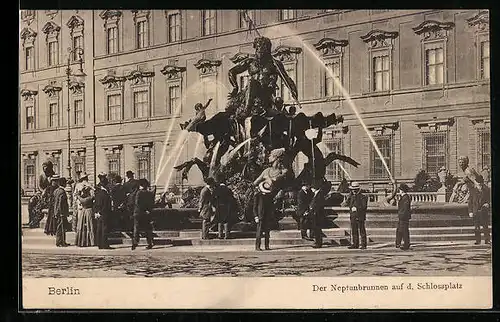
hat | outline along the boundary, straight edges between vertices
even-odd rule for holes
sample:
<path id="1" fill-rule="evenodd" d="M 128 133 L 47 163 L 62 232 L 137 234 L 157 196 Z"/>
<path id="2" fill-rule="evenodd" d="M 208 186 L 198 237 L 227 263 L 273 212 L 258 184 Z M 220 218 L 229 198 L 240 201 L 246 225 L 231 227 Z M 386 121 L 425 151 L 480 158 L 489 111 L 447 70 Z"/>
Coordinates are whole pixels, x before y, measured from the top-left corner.
<path id="1" fill-rule="evenodd" d="M 354 190 L 360 189 L 360 186 L 358 182 L 353 182 L 349 185 L 349 189 Z"/>
<path id="2" fill-rule="evenodd" d="M 207 184 L 212 186 L 216 184 L 215 179 L 212 177 L 207 177 L 205 181 Z"/>
<path id="3" fill-rule="evenodd" d="M 50 181 L 55 181 L 60 179 L 61 177 L 58 175 L 56 174 L 50 177 Z"/>
<path id="4" fill-rule="evenodd" d="M 140 179 L 138 183 L 139 183 L 139 186 L 141 186 L 145 188 L 148 188 L 149 187 L 149 183 L 147 179 L 143 178 L 141 179 Z"/>
<path id="5" fill-rule="evenodd" d="M 107 178 L 107 174 L 103 172 L 101 172 L 97 175 L 99 179 L 103 178 Z"/>
<path id="6" fill-rule="evenodd" d="M 127 171 L 126 172 L 126 176 L 129 177 L 134 175 L 134 172 L 130 170 L 129 170 Z"/>
<path id="7" fill-rule="evenodd" d="M 271 182 L 267 181 L 262 181 L 259 185 L 259 190 L 264 193 L 269 193 L 271 192 L 271 188 L 272 186 Z"/>
<path id="8" fill-rule="evenodd" d="M 399 187 L 400 190 L 406 193 L 407 192 L 410 190 L 407 184 L 403 183 L 401 183 Z"/>
<path id="9" fill-rule="evenodd" d="M 84 173 L 81 173 L 78 179 L 78 181 L 81 181 L 86 178 L 88 179 L 88 174 L 86 172 L 82 172 Z"/>

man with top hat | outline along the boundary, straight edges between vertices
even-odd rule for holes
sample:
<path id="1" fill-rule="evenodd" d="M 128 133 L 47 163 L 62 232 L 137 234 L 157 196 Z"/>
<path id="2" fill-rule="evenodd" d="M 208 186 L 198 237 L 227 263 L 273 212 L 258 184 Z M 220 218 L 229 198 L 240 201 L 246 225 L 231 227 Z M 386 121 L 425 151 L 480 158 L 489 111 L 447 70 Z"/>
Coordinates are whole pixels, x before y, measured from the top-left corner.
<path id="1" fill-rule="evenodd" d="M 146 234 L 146 238 L 148 244 L 146 248 L 150 250 L 153 246 L 153 231 L 152 214 L 151 214 L 154 203 L 154 197 L 150 191 L 148 191 L 149 183 L 147 179 L 142 178 L 138 181 L 139 187 L 135 196 L 135 203 L 133 215 L 133 231 L 132 250 L 135 250 L 139 242 L 140 236 L 140 230 L 144 230 Z"/>
<path id="2" fill-rule="evenodd" d="M 307 229 L 309 228 L 310 216 L 309 207 L 311 203 L 314 194 L 313 193 L 310 188 L 310 184 L 306 181 L 302 182 L 302 186 L 297 195 L 297 220 L 302 239 L 310 239 L 307 235 Z"/>
<path id="3" fill-rule="evenodd" d="M 135 195 L 139 187 L 138 181 L 134 177 L 134 173 L 129 169 L 126 173 L 126 180 L 123 186 L 123 191 L 125 194 L 125 209 L 126 213 L 125 218 L 132 220 L 135 204 Z M 130 227 L 131 222 L 130 221 L 127 223 L 127 227 Z"/>
<path id="4" fill-rule="evenodd" d="M 366 249 L 367 243 L 367 238 L 365 224 L 368 199 L 361 191 L 360 186 L 358 182 L 352 182 L 349 187 L 350 193 L 345 203 L 349 209 L 350 215 L 350 219 L 352 239 L 352 244 L 347 248 L 352 249 L 356 249 L 360 248 L 359 239 L 361 234 L 361 249 Z"/>
<path id="5" fill-rule="evenodd" d="M 321 248 L 323 243 L 323 236 L 322 227 L 324 223 L 325 218 L 325 214 L 324 210 L 326 197 L 329 192 L 331 188 L 331 183 L 323 179 L 314 179 L 311 190 L 312 192 L 312 197 L 309 208 L 310 215 L 311 227 L 314 237 L 314 243 L 313 248 Z"/>
<path id="6" fill-rule="evenodd" d="M 98 176 L 99 183 L 96 185 L 95 194 L 94 210 L 96 222 L 95 242 L 99 249 L 110 249 L 108 238 L 108 222 L 110 218 L 112 210 L 112 202 L 111 198 L 110 193 L 107 189 L 109 183 L 107 177 L 107 173 L 99 173 Z"/>
<path id="7" fill-rule="evenodd" d="M 62 178 L 57 175 L 53 175 L 51 178 L 52 184 L 55 189 L 53 193 L 53 212 L 54 220 L 56 227 L 56 247 L 65 247 L 69 245 L 66 243 L 65 226 L 66 226 L 69 214 L 69 207 L 68 200 L 66 192 L 64 188 L 67 182 L 66 178 L 62 177 Z"/>
<path id="8" fill-rule="evenodd" d="M 399 191 L 400 197 L 398 203 L 398 224 L 396 232 L 396 248 L 400 248 L 402 250 L 410 250 L 410 245 L 409 222 L 411 218 L 411 199 L 408 194 L 409 188 L 405 183 L 399 184 Z M 403 241 L 404 245 L 401 245 L 401 241 Z"/>

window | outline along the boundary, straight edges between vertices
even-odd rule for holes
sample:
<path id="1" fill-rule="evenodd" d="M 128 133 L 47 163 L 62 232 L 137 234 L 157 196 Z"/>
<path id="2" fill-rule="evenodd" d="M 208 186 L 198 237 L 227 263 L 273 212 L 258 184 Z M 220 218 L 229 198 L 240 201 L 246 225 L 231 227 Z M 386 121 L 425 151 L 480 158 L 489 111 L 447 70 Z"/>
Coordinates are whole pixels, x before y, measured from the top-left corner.
<path id="1" fill-rule="evenodd" d="M 75 158 L 73 166 L 74 170 L 74 174 L 75 176 L 79 173 L 84 173 L 85 171 L 85 163 L 84 158 L 80 157 L 76 158 Z"/>
<path id="2" fill-rule="evenodd" d="M 28 163 L 24 165 L 26 166 L 25 167 L 24 184 L 25 188 L 30 189 L 34 189 L 35 187 L 36 178 L 35 171 L 35 164 L 31 163 Z"/>
<path id="3" fill-rule="evenodd" d="M 145 156 L 139 157 L 138 162 L 138 177 L 139 179 L 144 178 L 150 181 L 150 162 L 149 153 Z"/>
<path id="4" fill-rule="evenodd" d="M 56 103 L 50 103 L 49 106 L 49 127 L 55 127 L 59 126 L 58 109 L 58 104 Z"/>
<path id="5" fill-rule="evenodd" d="M 335 85 L 334 78 L 336 78 L 340 83 L 340 59 L 336 58 L 333 62 L 327 64 L 328 71 L 325 72 L 325 97 L 339 96 L 341 92 L 339 86 Z"/>
<path id="6" fill-rule="evenodd" d="M 147 117 L 148 115 L 149 106 L 148 97 L 148 91 L 146 90 L 144 91 L 138 91 L 134 92 L 134 117 L 139 118 Z"/>
<path id="7" fill-rule="evenodd" d="M 58 42 L 56 41 L 50 41 L 48 44 L 48 65 L 50 66 L 57 65 L 58 63 Z"/>
<path id="8" fill-rule="evenodd" d="M 31 105 L 26 107 L 26 128 L 27 130 L 31 130 L 35 129 L 35 124 L 34 111 L 34 107 Z"/>
<path id="9" fill-rule="evenodd" d="M 60 153 L 54 153 L 49 159 L 53 164 L 53 169 L 55 173 L 60 175 L 60 164 L 61 166 L 60 159 Z"/>
<path id="10" fill-rule="evenodd" d="M 118 27 L 114 26 L 115 27 L 109 27 L 107 30 L 107 53 L 110 54 L 117 53 L 118 51 Z"/>
<path id="11" fill-rule="evenodd" d="M 280 20 L 285 20 L 294 19 L 295 17 L 295 10 L 291 9 L 285 9 L 280 11 Z"/>
<path id="12" fill-rule="evenodd" d="M 342 173 L 341 167 L 338 162 L 334 161 L 328 165 L 326 169 L 326 173 L 325 175 L 327 180 L 332 181 L 338 181 L 342 180 L 343 176 L 343 171 Z M 331 152 L 342 154 L 342 142 L 341 138 L 327 138 L 324 142 L 327 148 L 327 153 L 325 153 L 325 156 Z"/>
<path id="13" fill-rule="evenodd" d="M 280 96 L 282 97 L 283 101 L 288 102 L 292 101 L 293 99 L 289 90 L 287 86 L 286 87 L 284 83 L 280 78 Z M 295 69 L 293 64 L 286 64 L 285 66 L 285 70 L 286 72 L 295 83 Z"/>
<path id="14" fill-rule="evenodd" d="M 478 132 L 478 150 L 477 148 L 478 156 L 478 160 L 477 165 L 479 169 L 486 167 L 491 168 L 490 163 L 491 165 L 491 148 L 490 129 L 484 129 L 479 131 Z"/>
<path id="15" fill-rule="evenodd" d="M 74 50 L 72 56 L 73 54 L 73 60 L 76 61 L 80 59 L 80 53 L 76 50 L 74 49 L 79 48 L 82 48 L 83 50 L 83 36 L 79 35 L 73 37 L 73 50 Z M 83 60 L 83 57 L 82 58 Z"/>
<path id="16" fill-rule="evenodd" d="M 144 48 L 148 46 L 148 38 L 147 21 L 145 20 L 143 21 L 139 21 L 136 26 L 137 30 L 137 48 Z"/>
<path id="17" fill-rule="evenodd" d="M 444 80 L 444 53 L 443 48 L 433 48 L 431 49 L 426 49 L 425 54 L 425 74 L 426 85 L 443 84 Z"/>
<path id="18" fill-rule="evenodd" d="M 389 55 L 379 56 L 373 57 L 373 91 L 386 91 L 390 90 L 390 72 Z"/>
<path id="19" fill-rule="evenodd" d="M 490 45 L 489 41 L 483 41 L 481 42 L 480 53 L 481 57 L 480 64 L 481 79 L 489 79 L 490 77 L 490 52 L 489 45 Z"/>
<path id="20" fill-rule="evenodd" d="M 84 123 L 84 113 L 83 100 L 79 99 L 81 100 L 75 100 L 74 103 L 74 124 L 77 125 L 83 125 Z"/>
<path id="21" fill-rule="evenodd" d="M 202 30 L 202 35 L 204 36 L 214 34 L 216 30 L 216 10 L 203 10 L 202 13 L 202 19 L 203 23 Z"/>
<path id="22" fill-rule="evenodd" d="M 120 161 L 119 157 L 115 157 L 117 158 L 109 158 L 108 161 L 108 174 L 120 174 Z"/>
<path id="23" fill-rule="evenodd" d="M 376 143 L 390 171 L 392 172 L 392 141 L 391 136 L 374 136 L 375 143 Z M 370 173 L 372 178 L 384 178 L 388 177 L 387 171 L 380 157 L 373 146 L 371 144 L 371 169 Z"/>
<path id="24" fill-rule="evenodd" d="M 26 70 L 30 70 L 34 69 L 34 48 L 32 47 L 26 47 L 25 50 L 25 62 Z"/>
<path id="25" fill-rule="evenodd" d="M 168 19 L 169 33 L 168 31 L 169 37 L 169 42 L 173 42 L 181 40 L 181 18 L 180 13 L 176 13 L 172 14 L 168 14 Z"/>
<path id="26" fill-rule="evenodd" d="M 175 112 L 179 111 L 180 93 L 180 86 L 176 85 L 171 85 L 173 86 L 169 86 L 169 103 L 167 109 L 167 113 L 168 115 L 177 114 L 179 114 Z"/>
<path id="27" fill-rule="evenodd" d="M 247 28 L 249 27 L 249 23 L 245 18 L 245 13 L 253 22 L 255 21 L 254 16 L 254 11 L 252 10 L 240 10 L 239 13 L 239 27 L 242 28 Z"/>
<path id="28" fill-rule="evenodd" d="M 120 120 L 121 118 L 121 95 L 119 94 L 116 94 L 112 95 L 108 95 L 107 99 L 108 115 L 108 119 L 109 121 Z"/>
<path id="29" fill-rule="evenodd" d="M 441 167 L 446 167 L 447 155 L 446 133 L 428 133 L 424 135 L 423 139 L 424 153 L 424 160 L 425 164 L 424 168 L 428 174 L 432 175 L 436 175 Z"/>
<path id="30" fill-rule="evenodd" d="M 22 10 L 21 13 L 21 17 L 23 20 L 29 18 L 34 17 L 35 11 L 33 10 Z"/>

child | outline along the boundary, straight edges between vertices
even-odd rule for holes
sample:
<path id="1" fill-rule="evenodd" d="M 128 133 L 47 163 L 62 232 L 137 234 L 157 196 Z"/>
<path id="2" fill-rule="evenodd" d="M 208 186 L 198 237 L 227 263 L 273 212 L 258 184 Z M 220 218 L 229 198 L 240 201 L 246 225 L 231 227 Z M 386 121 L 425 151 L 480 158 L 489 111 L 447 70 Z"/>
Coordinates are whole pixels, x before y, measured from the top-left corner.
<path id="1" fill-rule="evenodd" d="M 200 123 L 205 121 L 206 119 L 205 109 L 207 108 L 212 100 L 211 97 L 206 104 L 204 106 L 200 103 L 195 104 L 194 108 L 196 113 L 195 117 L 191 120 L 189 120 L 182 124 L 180 124 L 181 129 L 183 130 L 192 131 L 196 129 L 196 125 Z"/>

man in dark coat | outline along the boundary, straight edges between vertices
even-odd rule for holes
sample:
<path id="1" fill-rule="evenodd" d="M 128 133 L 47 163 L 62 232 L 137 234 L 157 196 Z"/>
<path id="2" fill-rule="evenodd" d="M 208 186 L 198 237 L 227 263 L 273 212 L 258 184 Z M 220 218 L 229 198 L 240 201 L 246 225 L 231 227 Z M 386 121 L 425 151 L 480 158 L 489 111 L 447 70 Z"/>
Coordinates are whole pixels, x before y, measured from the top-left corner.
<path id="1" fill-rule="evenodd" d="M 298 224 L 301 234 L 301 239 L 308 239 L 307 234 L 307 230 L 309 227 L 310 216 L 309 209 L 313 196 L 313 192 L 311 191 L 310 186 L 307 182 L 304 182 L 302 186 L 297 195 L 297 213 L 298 219 L 297 217 Z"/>
<path id="2" fill-rule="evenodd" d="M 325 217 L 324 206 L 325 208 L 325 199 L 331 188 L 331 183 L 325 180 L 315 179 L 312 186 L 312 199 L 309 208 L 311 219 L 311 226 L 313 231 L 314 239 L 314 243 L 313 248 L 321 248 L 323 243 L 323 237 L 322 226 L 324 225 Z"/>
<path id="3" fill-rule="evenodd" d="M 113 218 L 112 223 L 110 229 L 115 229 L 126 228 L 125 224 L 126 222 L 125 218 L 126 212 L 126 195 L 124 187 L 122 184 L 122 177 L 118 175 L 114 177 L 114 182 L 112 186 L 110 191 L 112 200 L 113 210 Z"/>
<path id="4" fill-rule="evenodd" d="M 67 219 L 69 215 L 69 207 L 68 200 L 66 192 L 63 187 L 66 186 L 66 178 L 60 178 L 56 175 L 53 175 L 52 178 L 53 185 L 55 189 L 53 193 L 53 212 L 54 219 L 56 223 L 56 247 L 65 247 L 69 245 L 66 242 L 65 228 L 67 224 Z"/>
<path id="5" fill-rule="evenodd" d="M 217 184 L 215 188 L 214 195 L 215 215 L 218 226 L 218 238 L 222 240 L 224 231 L 224 238 L 228 240 L 230 231 L 229 226 L 230 217 L 233 212 L 236 212 L 236 201 L 232 192 L 228 187 L 224 184 L 222 176 L 218 176 L 217 180 Z"/>
<path id="6" fill-rule="evenodd" d="M 409 250 L 410 246 L 409 222 L 411 218 L 411 199 L 407 192 L 409 191 L 409 187 L 406 184 L 402 183 L 399 187 L 400 198 L 398 202 L 398 226 L 396 232 L 396 248 L 399 248 L 403 250 Z M 401 247 L 401 242 L 402 240 L 404 243 Z"/>
<path id="7" fill-rule="evenodd" d="M 108 188 L 109 183 L 107 177 L 106 173 L 100 173 L 98 176 L 99 182 L 96 187 L 95 194 L 94 211 L 96 219 L 96 244 L 99 249 L 109 249 L 108 232 L 108 224 L 111 216 L 112 210 L 112 200 Z"/>
<path id="8" fill-rule="evenodd" d="M 481 186 L 479 200 L 479 209 L 474 217 L 473 217 L 475 229 L 474 228 L 475 236 L 475 244 L 478 245 L 481 243 L 481 226 L 483 227 L 482 231 L 484 235 L 484 239 L 485 243 L 491 245 L 489 227 L 490 218 L 489 220 L 490 208 L 490 200 L 491 198 L 490 193 L 490 189 L 484 182 L 483 178 L 480 175 L 478 178 L 478 182 Z"/>
<path id="9" fill-rule="evenodd" d="M 138 181 L 134 178 L 134 174 L 130 169 L 126 173 L 126 181 L 123 185 L 123 190 L 126 196 L 125 203 L 125 209 L 126 215 L 124 216 L 129 222 L 125 225 L 131 229 L 133 222 L 133 214 L 135 206 L 135 196 L 137 191 L 139 187 Z"/>
<path id="10" fill-rule="evenodd" d="M 214 215 L 214 208 L 213 195 L 216 184 L 215 180 L 211 177 L 209 177 L 205 180 L 206 186 L 202 188 L 200 193 L 199 204 L 198 210 L 201 218 L 202 218 L 202 234 L 201 239 L 209 239 L 209 231 L 211 219 Z"/>
<path id="11" fill-rule="evenodd" d="M 367 243 L 367 238 L 365 225 L 367 205 L 368 199 L 361 191 L 359 183 L 353 182 L 349 187 L 350 193 L 346 201 L 347 206 L 350 212 L 350 218 L 352 238 L 352 244 L 347 248 L 352 249 L 356 249 L 360 248 L 359 241 L 360 234 L 361 236 L 361 249 L 366 249 Z"/>
<path id="12" fill-rule="evenodd" d="M 136 248 L 139 242 L 140 236 L 140 230 L 144 230 L 146 234 L 147 243 L 148 243 L 147 249 L 151 249 L 153 246 L 153 234 L 152 217 L 151 213 L 153 208 L 154 202 L 154 197 L 151 192 L 147 190 L 149 186 L 149 182 L 144 178 L 139 180 L 139 188 L 135 195 L 135 205 L 133 215 L 133 232 L 132 251 Z"/>

